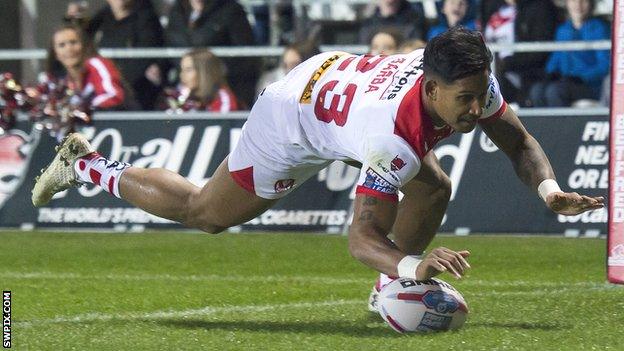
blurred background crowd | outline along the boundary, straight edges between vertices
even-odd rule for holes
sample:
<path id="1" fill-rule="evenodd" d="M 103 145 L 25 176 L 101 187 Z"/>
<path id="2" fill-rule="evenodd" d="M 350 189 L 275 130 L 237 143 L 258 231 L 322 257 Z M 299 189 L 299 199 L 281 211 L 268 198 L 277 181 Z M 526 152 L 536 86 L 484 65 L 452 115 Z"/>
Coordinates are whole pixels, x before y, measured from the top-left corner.
<path id="1" fill-rule="evenodd" d="M 31 110 L 41 111 L 60 101 L 76 106 L 76 120 L 90 123 L 88 111 L 107 110 L 159 110 L 172 112 L 205 111 L 225 112 L 249 109 L 260 91 L 268 84 L 279 79 L 299 63 L 320 52 L 320 45 L 367 45 L 369 54 L 384 55 L 409 52 L 425 46 L 427 41 L 453 26 L 462 26 L 481 31 L 487 43 L 507 44 L 524 42 L 605 40 L 610 38 L 610 2 L 594 0 L 379 0 L 352 2 L 308 1 L 305 7 L 294 1 L 172 0 L 103 0 L 99 1 L 55 1 L 63 4 L 63 15 L 58 17 L 47 34 L 47 58 L 33 81 L 19 72 L 5 73 L 0 81 L 5 107 L 0 128 L 11 128 L 6 106 L 30 106 Z M 555 107 L 607 105 L 609 95 L 609 50 L 547 51 L 537 52 L 497 51 L 495 59 L 495 72 L 506 100 L 523 107 Z M 97 53 L 99 48 L 189 48 L 181 58 L 107 58 Z M 211 51 L 211 47 L 233 47 L 238 46 L 284 46 L 282 57 L 219 57 Z M 14 84 L 13 95 L 8 96 L 7 84 Z M 0 60 L 0 71 L 6 71 Z"/>

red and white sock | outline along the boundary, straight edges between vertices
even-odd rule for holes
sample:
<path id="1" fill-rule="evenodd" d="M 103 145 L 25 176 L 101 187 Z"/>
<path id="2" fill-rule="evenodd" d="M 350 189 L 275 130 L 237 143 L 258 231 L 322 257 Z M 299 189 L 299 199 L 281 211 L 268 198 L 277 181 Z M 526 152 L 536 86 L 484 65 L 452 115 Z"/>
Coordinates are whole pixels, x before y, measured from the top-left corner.
<path id="1" fill-rule="evenodd" d="M 119 181 L 123 172 L 131 166 L 129 163 L 121 163 L 117 161 L 112 161 L 102 156 L 97 152 L 93 152 L 77 160 L 74 164 L 74 169 L 78 177 L 78 180 L 82 182 L 95 184 L 101 187 L 106 191 L 121 199 L 119 191 Z"/>

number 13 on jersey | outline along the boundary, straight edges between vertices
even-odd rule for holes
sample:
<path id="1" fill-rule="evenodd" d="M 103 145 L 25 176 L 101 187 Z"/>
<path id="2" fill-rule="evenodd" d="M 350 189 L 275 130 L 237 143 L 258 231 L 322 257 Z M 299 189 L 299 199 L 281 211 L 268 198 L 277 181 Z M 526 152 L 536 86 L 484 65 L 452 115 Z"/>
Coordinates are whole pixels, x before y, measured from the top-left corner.
<path id="1" fill-rule="evenodd" d="M 317 119 L 326 123 L 335 122 L 337 126 L 343 126 L 346 124 L 350 107 L 357 89 L 357 85 L 352 83 L 347 84 L 342 92 L 335 90 L 339 82 L 338 80 L 331 80 L 323 85 L 319 91 L 314 108 L 314 112 Z M 376 67 L 386 56 L 374 56 L 366 55 L 360 57 L 355 68 L 356 72 L 365 73 Z M 345 71 L 358 56 L 351 56 L 340 64 L 337 71 Z"/>

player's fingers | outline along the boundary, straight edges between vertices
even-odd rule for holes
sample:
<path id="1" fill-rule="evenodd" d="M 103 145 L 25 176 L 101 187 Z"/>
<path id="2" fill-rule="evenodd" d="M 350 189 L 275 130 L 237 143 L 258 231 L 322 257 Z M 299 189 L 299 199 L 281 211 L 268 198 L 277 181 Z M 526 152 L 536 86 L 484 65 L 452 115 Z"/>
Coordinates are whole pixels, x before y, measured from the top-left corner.
<path id="1" fill-rule="evenodd" d="M 441 273 L 445 272 L 447 269 L 446 267 L 436 260 L 432 259 L 428 259 L 423 262 L 425 264 L 424 268 L 425 272 L 425 276 L 420 278 L 421 279 L 428 279 Z"/>
<path id="2" fill-rule="evenodd" d="M 437 261 L 433 261 L 433 263 L 432 265 L 434 269 L 441 273 L 442 272 L 446 271 L 447 269 L 444 265 Z"/>
<path id="3" fill-rule="evenodd" d="M 458 252 L 456 252 L 456 254 L 460 263 L 461 263 L 465 270 L 471 268 L 470 264 L 468 262 L 464 257 L 463 255 L 462 255 Z"/>
<path id="4" fill-rule="evenodd" d="M 461 275 L 463 275 L 465 269 L 468 269 L 462 263 L 459 259 L 460 258 L 464 259 L 460 255 L 453 251 L 449 249 L 447 249 L 440 255 L 442 259 L 448 262 L 452 265 L 456 272 L 457 272 Z"/>
<path id="5" fill-rule="evenodd" d="M 459 253 L 452 250 L 452 254 L 454 258 L 453 263 L 457 262 L 459 266 L 460 273 L 463 275 L 465 271 L 466 270 L 470 268 L 470 266 L 466 259 Z"/>
<path id="6" fill-rule="evenodd" d="M 439 263 L 440 263 L 446 267 L 446 269 L 458 279 L 461 279 L 461 275 L 456 269 L 451 262 L 450 262 L 446 260 L 440 259 Z"/>
<path id="7" fill-rule="evenodd" d="M 464 268 L 461 270 L 465 270 L 472 267 L 470 265 L 468 262 L 465 258 L 465 257 L 469 256 L 469 252 L 467 251 L 462 251 L 468 254 L 464 256 L 462 253 L 462 252 L 452 251 L 454 256 L 455 256 L 458 261 L 462 266 Z"/>

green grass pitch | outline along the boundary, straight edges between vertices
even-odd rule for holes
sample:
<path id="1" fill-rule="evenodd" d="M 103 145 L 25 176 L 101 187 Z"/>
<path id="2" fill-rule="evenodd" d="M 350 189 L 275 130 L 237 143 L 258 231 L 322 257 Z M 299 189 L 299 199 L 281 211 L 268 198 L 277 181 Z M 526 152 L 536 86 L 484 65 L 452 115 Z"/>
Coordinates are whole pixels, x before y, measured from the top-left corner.
<path id="1" fill-rule="evenodd" d="M 348 255 L 346 237 L 308 234 L 230 234 L 215 236 L 177 233 L 113 234 L 0 232 L 0 288 L 12 291 L 13 348 L 17 350 L 533 350 L 624 350 L 624 288 L 605 283 L 605 241 L 601 239 L 580 239 L 498 236 L 438 237 L 433 245 L 470 250 L 472 270 L 459 282 L 446 273 L 440 277 L 462 291 L 471 311 L 467 323 L 460 331 L 422 335 L 401 335 L 390 329 L 381 318 L 366 311 L 366 299 L 377 275 Z"/>

